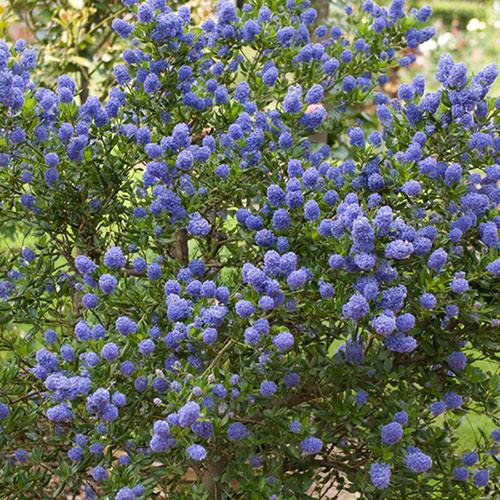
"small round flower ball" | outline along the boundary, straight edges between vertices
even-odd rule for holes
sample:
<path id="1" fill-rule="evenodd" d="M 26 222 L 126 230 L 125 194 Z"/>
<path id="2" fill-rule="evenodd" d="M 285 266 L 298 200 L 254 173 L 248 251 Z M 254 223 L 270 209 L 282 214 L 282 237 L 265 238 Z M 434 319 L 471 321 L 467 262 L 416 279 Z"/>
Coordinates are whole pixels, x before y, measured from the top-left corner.
<path id="1" fill-rule="evenodd" d="M 469 472 L 466 467 L 455 467 L 453 471 L 453 475 L 454 479 L 460 481 L 466 481 L 469 475 Z"/>
<path id="2" fill-rule="evenodd" d="M 468 282 L 466 279 L 462 278 L 456 278 L 451 281 L 450 288 L 456 293 L 461 294 L 465 293 L 468 289 L 469 287 Z"/>
<path id="3" fill-rule="evenodd" d="M 259 299 L 258 306 L 264 310 L 267 311 L 273 309 L 275 304 L 273 298 L 269 296 L 265 295 Z"/>
<path id="4" fill-rule="evenodd" d="M 112 269 L 119 269 L 125 266 L 125 260 L 122 249 L 117 246 L 111 248 L 105 253 L 104 260 L 104 265 Z"/>
<path id="5" fill-rule="evenodd" d="M 129 375 L 132 374 L 135 368 L 133 362 L 129 361 L 124 361 L 120 366 L 120 372 L 125 375 Z"/>
<path id="6" fill-rule="evenodd" d="M 145 356 L 147 356 L 153 352 L 155 347 L 154 341 L 148 338 L 149 339 L 142 339 L 138 346 L 140 352 Z"/>
<path id="7" fill-rule="evenodd" d="M 294 422 L 291 422 L 289 427 L 291 432 L 296 433 L 300 432 L 302 428 L 302 427 L 301 423 L 297 421 L 292 421 Z"/>
<path id="8" fill-rule="evenodd" d="M 216 292 L 215 297 L 219 303 L 226 304 L 229 302 L 230 294 L 230 292 L 228 288 L 224 286 L 221 286 L 217 288 Z"/>
<path id="9" fill-rule="evenodd" d="M 156 280 L 160 279 L 161 275 L 161 269 L 160 265 L 156 263 L 151 263 L 147 270 L 147 277 L 151 280 Z"/>
<path id="10" fill-rule="evenodd" d="M 88 293 L 83 296 L 82 301 L 85 307 L 89 308 L 87 309 L 92 309 L 98 306 L 99 300 L 97 296 L 92 293 Z"/>
<path id="11" fill-rule="evenodd" d="M 122 393 L 117 391 L 118 392 L 113 393 L 112 397 L 112 401 L 115 406 L 119 407 L 123 407 L 126 403 L 126 395 Z"/>
<path id="12" fill-rule="evenodd" d="M 129 465 L 131 462 L 130 456 L 127 454 L 123 454 L 119 456 L 118 461 L 121 466 Z"/>
<path id="13" fill-rule="evenodd" d="M 441 248 L 436 249 L 430 256 L 427 263 L 428 267 L 436 272 L 440 272 L 446 262 L 448 258 L 447 252 Z"/>
<path id="14" fill-rule="evenodd" d="M 401 188 L 401 190 L 406 194 L 411 197 L 417 196 L 420 192 L 421 190 L 421 186 L 419 182 L 414 180 L 408 180 Z"/>
<path id="15" fill-rule="evenodd" d="M 434 416 L 437 416 L 441 414 L 446 410 L 446 406 L 444 402 L 440 401 L 434 402 L 436 403 L 431 404 L 429 408 L 431 412 Z"/>
<path id="16" fill-rule="evenodd" d="M 214 282 L 210 280 L 207 280 L 202 283 L 200 291 L 202 297 L 211 298 L 215 296 L 216 292 L 216 286 Z"/>
<path id="17" fill-rule="evenodd" d="M 286 387 L 290 387 L 291 388 L 295 387 L 299 384 L 300 378 L 300 377 L 297 373 L 291 372 L 292 373 L 287 373 L 283 378 L 283 382 Z"/>
<path id="18" fill-rule="evenodd" d="M 45 171 L 44 178 L 46 183 L 50 186 L 56 182 L 59 177 L 59 172 L 54 168 L 49 168 Z"/>
<path id="19" fill-rule="evenodd" d="M 448 359 L 448 363 L 450 367 L 453 371 L 460 371 L 464 370 L 467 364 L 467 360 L 466 357 L 463 352 L 459 351 L 454 352 L 449 355 Z"/>
<path id="20" fill-rule="evenodd" d="M 121 335 L 126 336 L 131 333 L 136 333 L 138 327 L 136 323 L 131 320 L 126 316 L 121 316 L 116 320 L 115 325 L 117 330 Z"/>
<path id="21" fill-rule="evenodd" d="M 94 352 L 87 352 L 85 358 L 86 363 L 90 366 L 95 366 L 98 364 L 99 360 L 99 356 Z"/>
<path id="22" fill-rule="evenodd" d="M 473 482 L 474 486 L 479 487 L 484 487 L 488 484 L 489 480 L 489 471 L 484 469 L 480 470 L 479 470 L 474 474 L 473 478 Z"/>
<path id="23" fill-rule="evenodd" d="M 85 341 L 89 340 L 91 336 L 91 332 L 90 328 L 86 322 L 82 320 L 75 325 L 74 331 L 76 335 L 79 340 Z"/>
<path id="24" fill-rule="evenodd" d="M 416 322 L 415 317 L 413 314 L 409 313 L 404 313 L 396 318 L 396 326 L 399 331 L 404 333 L 408 331 L 414 327 Z"/>
<path id="25" fill-rule="evenodd" d="M 115 498 L 115 500 L 135 500 L 135 497 L 132 491 L 132 490 L 127 487 L 122 487 L 118 492 Z"/>
<path id="26" fill-rule="evenodd" d="M 194 444 L 187 448 L 187 453 L 192 459 L 197 461 L 201 461 L 205 459 L 207 455 L 206 449 L 202 446 L 197 444 Z"/>
<path id="27" fill-rule="evenodd" d="M 329 257 L 328 265 L 333 269 L 339 269 L 343 267 L 345 262 L 345 260 L 343 256 L 338 254 L 334 254 Z"/>
<path id="28" fill-rule="evenodd" d="M 249 327 L 245 329 L 244 333 L 244 337 L 245 341 L 251 345 L 257 345 L 260 341 L 260 335 L 256 330 L 256 329 L 252 327 Z"/>
<path id="29" fill-rule="evenodd" d="M 223 385 L 221 384 L 215 384 L 212 390 L 213 394 L 217 397 L 222 399 L 226 397 L 227 393 L 227 392 Z"/>
<path id="30" fill-rule="evenodd" d="M 192 217 L 186 227 L 187 231 L 191 234 L 202 237 L 208 235 L 210 228 L 209 222 L 204 218 L 199 215 Z"/>
<path id="31" fill-rule="evenodd" d="M 319 291 L 322 298 L 329 298 L 333 297 L 334 293 L 334 288 L 330 283 L 324 282 L 322 281 L 319 285 Z"/>
<path id="32" fill-rule="evenodd" d="M 295 290 L 304 284 L 307 280 L 307 276 L 306 272 L 302 269 L 300 269 L 296 271 L 292 271 L 287 278 L 287 282 L 290 287 L 291 290 Z"/>
<path id="33" fill-rule="evenodd" d="M 389 485 L 391 473 L 391 469 L 387 464 L 383 463 L 373 463 L 370 468 L 370 477 L 373 484 L 376 488 L 380 489 L 384 489 Z"/>
<path id="34" fill-rule="evenodd" d="M 271 381 L 266 381 L 261 383 L 260 390 L 260 394 L 265 397 L 269 396 L 273 394 L 277 391 L 277 387 L 275 383 Z"/>
<path id="35" fill-rule="evenodd" d="M 83 450 L 79 447 L 72 447 L 68 452 L 68 457 L 73 461 L 81 461 L 83 457 Z"/>
<path id="36" fill-rule="evenodd" d="M 446 393 L 444 396 L 444 401 L 447 408 L 452 409 L 456 409 L 462 406 L 463 402 L 462 397 L 456 393 L 454 392 L 449 392 L 451 393 Z"/>
<path id="37" fill-rule="evenodd" d="M 371 324 L 373 328 L 378 334 L 385 335 L 390 335 L 396 328 L 396 323 L 393 317 L 386 314 L 380 314 L 372 319 Z"/>
<path id="38" fill-rule="evenodd" d="M 396 422 L 402 425 L 406 424 L 408 421 L 408 415 L 406 411 L 399 411 L 401 412 L 397 412 L 394 417 L 394 422 Z"/>
<path id="39" fill-rule="evenodd" d="M 26 135 L 23 129 L 19 127 L 17 127 L 11 131 L 9 135 L 9 139 L 14 145 L 18 145 L 24 141 L 26 136 Z"/>
<path id="40" fill-rule="evenodd" d="M 180 426 L 185 428 L 190 426 L 192 424 L 199 418 L 200 410 L 200 406 L 196 402 L 190 401 L 180 408 L 177 414 L 178 416 L 178 421 Z"/>
<path id="41" fill-rule="evenodd" d="M 148 381 L 147 377 L 143 376 L 139 376 L 135 379 L 134 384 L 134 386 L 137 391 L 142 392 L 148 387 Z"/>
<path id="42" fill-rule="evenodd" d="M 321 440 L 319 438 L 313 437 L 306 437 L 300 444 L 302 451 L 307 454 L 316 454 L 320 452 L 322 448 L 323 444 Z"/>
<path id="43" fill-rule="evenodd" d="M 254 455 L 249 459 L 249 463 L 252 467 L 257 468 L 261 466 L 262 465 L 262 461 L 261 458 L 256 455 Z"/>
<path id="44" fill-rule="evenodd" d="M 235 422 L 228 425 L 227 434 L 230 439 L 237 440 L 245 438 L 248 432 L 244 424 L 243 424 L 239 422 Z"/>
<path id="45" fill-rule="evenodd" d="M 28 452 L 22 449 L 17 449 L 14 454 L 15 457 L 17 461 L 18 461 L 21 463 L 26 463 L 28 459 Z"/>
<path id="46" fill-rule="evenodd" d="M 496 442 L 500 442 L 500 428 L 498 428 L 494 430 L 490 433 L 491 440 L 492 439 Z M 0 417 L 1 419 L 1 415 Z"/>
<path id="47" fill-rule="evenodd" d="M 420 451 L 415 452 L 409 453 L 405 459 L 405 464 L 411 471 L 419 473 L 424 472 L 429 469 L 432 465 L 432 458 L 426 455 Z"/>
<path id="48" fill-rule="evenodd" d="M 45 160 L 46 164 L 50 167 L 57 167 L 59 164 L 59 158 L 57 154 L 53 152 L 49 153 L 48 152 L 45 156 Z"/>
<path id="49" fill-rule="evenodd" d="M 22 253 L 23 258 L 28 262 L 32 262 L 35 258 L 35 254 L 32 249 L 28 248 L 23 248 Z"/>
<path id="50" fill-rule="evenodd" d="M 112 275 L 108 274 L 104 274 L 100 276 L 99 281 L 99 286 L 103 293 L 109 295 L 113 293 L 117 284 L 117 279 Z"/>
<path id="51" fill-rule="evenodd" d="M 305 101 L 310 104 L 318 104 L 321 100 L 323 97 L 323 88 L 322 86 L 318 84 L 314 84 L 308 91 L 305 97 Z"/>
<path id="52" fill-rule="evenodd" d="M 104 468 L 100 466 L 97 466 L 93 468 L 91 473 L 94 480 L 99 482 L 105 480 L 108 476 L 107 472 Z"/>
<path id="53" fill-rule="evenodd" d="M 279 352 L 285 351 L 287 349 L 291 347 L 294 343 L 294 336 L 289 332 L 281 332 L 273 337 L 273 343 L 276 347 Z"/>
<path id="54" fill-rule="evenodd" d="M 58 340 L 58 336 L 56 332 L 54 330 L 50 329 L 48 329 L 44 334 L 45 341 L 50 344 L 51 344 L 57 341 Z"/>
<path id="55" fill-rule="evenodd" d="M 431 293 L 424 293 L 420 298 L 420 303 L 423 308 L 429 310 L 433 309 L 436 305 L 437 301 L 436 297 Z"/>
<path id="56" fill-rule="evenodd" d="M 134 269 L 137 273 L 141 273 L 145 271 L 147 269 L 147 265 L 146 261 L 142 258 L 140 257 L 136 257 L 133 261 L 132 266 L 133 264 Z"/>
<path id="57" fill-rule="evenodd" d="M 382 427 L 381 434 L 381 439 L 382 443 L 391 445 L 394 444 L 400 440 L 403 434 L 403 430 L 401 425 L 397 422 L 392 422 Z"/>
<path id="58" fill-rule="evenodd" d="M 343 314 L 351 318 L 352 320 L 357 321 L 369 313 L 369 305 L 367 301 L 361 294 L 358 293 L 351 296 L 347 303 L 343 305 L 342 310 Z"/>
<path id="59" fill-rule="evenodd" d="M 83 447 L 85 447 L 87 443 L 88 439 L 88 438 L 86 435 L 82 434 L 77 434 L 75 438 L 75 442 L 78 446 Z"/>
<path id="60" fill-rule="evenodd" d="M 105 448 L 103 444 L 96 442 L 98 443 L 93 443 L 89 448 L 90 453 L 96 456 L 100 456 L 103 452 Z"/>
<path id="61" fill-rule="evenodd" d="M 60 350 L 61 358 L 66 361 L 72 361 L 76 358 L 73 348 L 68 344 L 64 344 L 61 348 Z"/>
<path id="62" fill-rule="evenodd" d="M 463 464 L 468 467 L 471 466 L 475 465 L 479 459 L 479 457 L 477 453 L 473 451 L 465 453 L 464 453 L 461 458 Z"/>
<path id="63" fill-rule="evenodd" d="M 357 392 L 355 396 L 355 403 L 360 406 L 364 406 L 367 403 L 368 399 L 368 395 L 366 391 L 362 390 L 361 390 Z"/>
<path id="64" fill-rule="evenodd" d="M 134 495 L 134 498 L 137 498 L 143 495 L 145 490 L 144 486 L 140 484 L 138 484 L 132 488 L 132 491 Z"/>
<path id="65" fill-rule="evenodd" d="M 250 302 L 246 300 L 241 300 L 236 303 L 235 308 L 236 312 L 240 318 L 246 318 L 254 314 L 255 310 L 255 306 Z"/>
<path id="66" fill-rule="evenodd" d="M 304 216 L 306 220 L 316 220 L 319 218 L 320 214 L 320 209 L 318 203 L 314 200 L 310 200 L 305 203 L 304 208 Z"/>

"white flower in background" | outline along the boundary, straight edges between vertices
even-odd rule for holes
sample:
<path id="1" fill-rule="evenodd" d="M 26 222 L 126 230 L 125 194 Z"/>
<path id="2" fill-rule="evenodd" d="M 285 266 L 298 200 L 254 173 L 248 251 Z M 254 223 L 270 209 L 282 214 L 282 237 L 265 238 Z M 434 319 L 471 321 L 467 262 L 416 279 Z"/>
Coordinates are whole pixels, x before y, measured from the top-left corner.
<path id="1" fill-rule="evenodd" d="M 434 39 L 430 39 L 419 46 L 420 51 L 424 54 L 429 54 L 436 49 L 438 45 L 436 41 Z"/>
<path id="2" fill-rule="evenodd" d="M 480 21 L 476 18 L 472 18 L 467 25 L 466 29 L 470 32 L 481 31 L 486 29 L 487 25 L 485 22 Z"/>
<path id="3" fill-rule="evenodd" d="M 437 45 L 442 47 L 443 46 L 448 45 L 451 40 L 452 42 L 453 36 L 450 32 L 446 32 L 438 37 L 437 41 Z"/>

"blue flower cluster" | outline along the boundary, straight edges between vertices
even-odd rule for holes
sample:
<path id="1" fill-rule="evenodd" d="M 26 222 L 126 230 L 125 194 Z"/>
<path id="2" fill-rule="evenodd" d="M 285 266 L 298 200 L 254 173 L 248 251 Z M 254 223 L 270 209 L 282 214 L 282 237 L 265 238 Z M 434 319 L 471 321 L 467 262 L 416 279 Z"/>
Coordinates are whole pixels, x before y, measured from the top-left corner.
<path id="1" fill-rule="evenodd" d="M 496 285 L 500 272 L 499 243 L 500 163 L 498 108 L 487 94 L 499 70 L 492 64 L 470 78 L 464 65 L 442 55 L 436 77 L 442 89 L 427 94 L 422 76 L 402 85 L 392 101 L 383 92 L 387 69 L 412 64 L 416 47 L 433 36 L 433 28 L 420 26 L 430 17 L 430 6 L 404 13 L 402 0 L 395 0 L 386 8 L 366 0 L 359 11 L 349 5 L 344 13 L 364 27 L 346 35 L 339 27 L 314 26 L 319 20 L 308 2 L 265 5 L 250 3 L 238 11 L 230 1 L 219 0 L 213 17 L 194 29 L 187 6 L 175 12 L 162 1 L 124 1 L 125 18 L 112 20 L 113 31 L 130 44 L 112 72 L 116 83 L 104 101 L 92 95 L 78 106 L 76 84 L 67 74 L 59 77 L 57 91 L 34 86 L 29 77 L 37 58 L 29 46 L 12 50 L 0 42 L 0 108 L 9 119 L 8 127 L 0 118 L 0 165 L 13 184 L 5 210 L 48 232 L 64 227 L 64 238 L 19 251 L 0 283 L 2 315 L 19 303 L 41 309 L 28 321 L 45 331 L 21 375 L 30 391 L 0 403 L 0 419 L 10 433 L 18 402 L 27 398 L 50 429 L 47 439 L 71 459 L 75 476 L 93 479 L 102 494 L 120 500 L 156 494 L 152 470 L 160 461 L 182 490 L 189 465 L 210 494 L 235 466 L 242 496 L 252 491 L 266 499 L 293 495 L 335 464 L 362 493 L 394 486 L 393 497 L 401 496 L 401 484 L 418 474 L 422 498 L 447 469 L 455 481 L 467 481 L 470 467 L 480 464 L 467 488 L 491 488 L 500 434 L 498 429 L 474 451 L 457 458 L 452 435 L 456 424 L 439 427 L 436 417 L 454 420 L 485 405 L 493 418 L 497 387 L 475 362 L 479 351 L 485 358 L 499 348 Z M 373 98 L 379 129 L 351 117 L 350 109 Z M 25 438 L 21 449 L 9 442 L 7 455 L 26 467 L 41 454 L 24 449 L 31 441 Z M 313 143 L 312 132 L 337 128 L 341 131 L 322 145 Z M 346 157 L 337 158 L 331 146 L 345 145 Z M 314 472 L 294 475 L 306 463 Z M 443 453 L 451 466 L 440 467 Z M 401 58 L 396 48 L 408 48 Z M 343 117 L 339 126 L 331 115 Z"/>

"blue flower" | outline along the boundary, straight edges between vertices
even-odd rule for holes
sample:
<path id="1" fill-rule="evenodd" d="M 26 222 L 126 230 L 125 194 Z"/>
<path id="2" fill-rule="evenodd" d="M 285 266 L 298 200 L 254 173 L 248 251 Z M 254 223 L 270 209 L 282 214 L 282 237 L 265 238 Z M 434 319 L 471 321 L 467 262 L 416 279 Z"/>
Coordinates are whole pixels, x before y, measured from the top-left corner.
<path id="1" fill-rule="evenodd" d="M 275 345 L 279 352 L 281 352 L 291 347 L 294 343 L 294 339 L 293 335 L 289 332 L 281 332 L 273 337 L 273 344 Z"/>
<path id="2" fill-rule="evenodd" d="M 355 127 L 356 128 L 351 128 L 349 131 L 349 135 L 350 145 L 353 146 L 357 146 L 361 148 L 365 148 L 365 139 L 363 131 L 359 128 Z"/>
<path id="3" fill-rule="evenodd" d="M 451 393 L 446 393 L 444 396 L 444 400 L 446 407 L 452 409 L 456 409 L 463 405 L 463 401 L 461 397 L 461 396 L 454 392 L 449 392 Z"/>
<path id="4" fill-rule="evenodd" d="M 109 274 L 103 274 L 99 279 L 99 286 L 103 292 L 103 293 L 108 294 L 112 294 L 117 284 L 117 279 L 113 276 Z"/>
<path id="5" fill-rule="evenodd" d="M 202 237 L 208 235 L 210 228 L 209 222 L 198 214 L 193 214 L 186 228 L 188 232 L 196 236 Z"/>
<path id="6" fill-rule="evenodd" d="M 199 419 L 200 411 L 200 407 L 196 402 L 190 401 L 180 408 L 177 414 L 178 416 L 179 425 L 185 428 L 190 426 Z"/>
<path id="7" fill-rule="evenodd" d="M 322 100 L 323 96 L 323 88 L 322 86 L 318 84 L 314 84 L 307 92 L 304 100 L 310 104 L 316 104 L 320 102 Z"/>
<path id="8" fill-rule="evenodd" d="M 382 443 L 392 445 L 390 444 L 394 444 L 400 440 L 403 434 L 403 430 L 399 422 L 392 422 L 382 427 L 381 434 L 381 439 Z"/>
<path id="9" fill-rule="evenodd" d="M 185 450 L 192 459 L 197 461 L 201 461 L 205 459 L 207 455 L 207 453 L 204 447 L 200 445 L 196 444 L 194 444 L 189 447 Z"/>
<path id="10" fill-rule="evenodd" d="M 457 467 L 453 469 L 453 475 L 454 479 L 460 481 L 464 481 L 468 479 L 469 473 L 466 467 Z"/>
<path id="11" fill-rule="evenodd" d="M 261 383 L 260 390 L 261 395 L 265 397 L 271 395 L 275 393 L 277 389 L 277 387 L 275 383 L 271 381 L 266 381 Z"/>
<path id="12" fill-rule="evenodd" d="M 128 38 L 134 29 L 134 27 L 128 23 L 120 19 L 114 19 L 112 23 L 112 28 L 123 38 Z"/>
<path id="13" fill-rule="evenodd" d="M 477 453 L 473 451 L 472 452 L 464 453 L 461 458 L 464 465 L 468 467 L 471 466 L 475 465 L 479 459 L 479 457 Z"/>
<path id="14" fill-rule="evenodd" d="M 115 498 L 115 500 L 134 500 L 135 498 L 134 494 L 133 494 L 132 490 L 127 487 L 122 487 L 118 492 Z"/>
<path id="15" fill-rule="evenodd" d="M 323 445 L 322 441 L 318 438 L 314 437 L 306 437 L 300 444 L 301 447 L 304 453 L 313 455 L 318 453 L 322 450 Z"/>
<path id="16" fill-rule="evenodd" d="M 487 485 L 489 481 L 489 471 L 485 469 L 481 469 L 483 470 L 479 470 L 474 474 L 473 478 L 473 482 L 474 486 L 479 487 L 483 487 Z"/>
<path id="17" fill-rule="evenodd" d="M 94 480 L 99 482 L 104 480 L 109 476 L 104 468 L 100 466 L 97 466 L 93 468 L 91 473 Z"/>
<path id="18" fill-rule="evenodd" d="M 427 264 L 429 268 L 437 272 L 439 272 L 447 261 L 448 255 L 441 247 L 432 253 L 429 258 Z"/>
<path id="19" fill-rule="evenodd" d="M 104 259 L 104 265 L 113 269 L 117 269 L 121 268 L 125 266 L 125 259 L 122 251 L 120 247 L 115 246 L 109 249 L 105 254 Z"/>
<path id="20" fill-rule="evenodd" d="M 380 489 L 384 489 L 389 485 L 391 473 L 391 469 L 387 464 L 383 463 L 373 463 L 370 468 L 370 477 L 372 482 L 376 488 Z"/>
<path id="21" fill-rule="evenodd" d="M 396 323 L 393 317 L 386 314 L 380 314 L 373 318 L 371 325 L 378 334 L 386 335 L 390 335 L 396 328 Z"/>
<path id="22" fill-rule="evenodd" d="M 250 302 L 246 300 L 241 300 L 236 303 L 235 308 L 236 312 L 240 318 L 246 318 L 254 314 L 255 310 L 255 306 Z"/>
<path id="23" fill-rule="evenodd" d="M 438 416 L 438 415 L 443 413 L 446 409 L 446 407 L 445 403 L 441 401 L 436 401 L 438 402 L 433 403 L 429 408 L 431 412 L 434 416 Z"/>
<path id="24" fill-rule="evenodd" d="M 360 294 L 355 294 L 350 297 L 347 303 L 343 305 L 342 311 L 344 315 L 349 316 L 352 320 L 357 321 L 367 314 L 368 314 L 370 309 L 368 303 L 364 297 Z"/>
<path id="25" fill-rule="evenodd" d="M 424 472 L 429 469 L 432 465 L 432 459 L 427 455 L 423 453 L 417 449 L 409 451 L 405 459 L 405 464 L 408 468 L 414 472 L 419 473 Z"/>
<path id="26" fill-rule="evenodd" d="M 228 425 L 227 434 L 230 439 L 237 440 L 242 439 L 246 437 L 248 432 L 244 424 L 243 424 L 239 422 L 235 422 Z"/>

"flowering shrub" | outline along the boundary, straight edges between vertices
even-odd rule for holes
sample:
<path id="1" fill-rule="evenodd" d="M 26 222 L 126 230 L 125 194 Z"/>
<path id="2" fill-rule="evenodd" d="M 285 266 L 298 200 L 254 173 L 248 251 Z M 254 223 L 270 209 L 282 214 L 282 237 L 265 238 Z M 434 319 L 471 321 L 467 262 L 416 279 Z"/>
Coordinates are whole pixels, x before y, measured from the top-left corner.
<path id="1" fill-rule="evenodd" d="M 386 10 L 367 0 L 361 9 L 346 7 L 350 32 L 313 25 L 317 13 L 305 3 L 252 2 L 239 11 L 224 0 L 218 3 L 215 18 L 193 27 L 186 6 L 173 13 L 161 0 L 140 4 L 124 2 L 136 19 L 114 19 L 113 29 L 131 44 L 113 71 L 116 82 L 105 103 L 92 96 L 81 106 L 75 105 L 76 85 L 66 74 L 59 77 L 57 93 L 29 81 L 37 55 L 20 41 L 12 49 L 0 44 L 0 221 L 17 221 L 18 232 L 31 237 L 31 247 L 4 249 L 0 290 L 1 351 L 0 434 L 2 493 L 9 498 L 60 498 L 65 491 L 86 493 L 87 498 L 128 499 L 143 498 L 235 499 L 322 498 L 332 486 L 361 493 L 363 498 L 495 498 L 499 493 L 500 379 L 492 362 L 498 359 L 500 325 L 498 214 L 500 169 L 499 104 L 486 95 L 498 72 L 493 64 L 472 77 L 464 65 L 443 54 L 436 77 L 442 89 L 426 95 L 423 77 L 400 86 L 398 98 L 390 100 L 380 91 L 389 68 L 413 63 L 411 50 L 434 35 L 432 28 L 420 28 L 430 15 L 429 6 L 405 14 L 400 0 Z M 461 448 L 456 432 L 463 419 L 476 416 L 483 422 L 473 450 Z M 361 103 L 375 101 L 380 128 L 353 116 Z M 327 129 L 344 157 L 336 158 L 328 145 L 313 142 L 314 133 Z"/>

